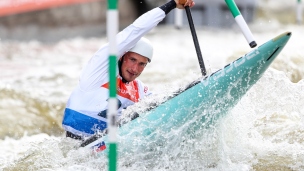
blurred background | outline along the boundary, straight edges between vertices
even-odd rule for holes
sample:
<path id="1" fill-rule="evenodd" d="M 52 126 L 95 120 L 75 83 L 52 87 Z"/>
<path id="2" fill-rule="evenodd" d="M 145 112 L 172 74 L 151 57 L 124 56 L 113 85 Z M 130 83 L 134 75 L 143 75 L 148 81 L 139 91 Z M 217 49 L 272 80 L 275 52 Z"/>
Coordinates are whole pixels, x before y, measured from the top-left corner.
<path id="1" fill-rule="evenodd" d="M 66 38 L 77 37 L 91 37 L 103 35 L 106 31 L 106 21 L 107 1 L 103 0 L 48 0 L 44 1 L 30 0 L 26 1 L 16 0 L 6 0 L 0 2 L 0 36 L 1 40 L 37 40 L 46 42 L 55 41 Z M 289 1 L 285 0 L 235 0 L 236 3 L 244 18 L 248 24 L 261 19 L 274 21 L 284 24 L 301 23 L 302 19 L 302 9 L 300 0 Z M 196 6 L 192 9 L 192 13 L 196 27 L 205 26 L 219 28 L 232 28 L 236 24 L 224 0 L 196 0 Z M 119 9 L 120 27 L 123 28 L 132 22 L 139 16 L 145 12 L 166 2 L 168 0 L 119 0 Z M 177 18 L 181 15 L 175 12 L 170 14 L 161 24 L 174 24 L 178 26 L 187 26 L 186 15 L 183 15 L 183 20 Z"/>

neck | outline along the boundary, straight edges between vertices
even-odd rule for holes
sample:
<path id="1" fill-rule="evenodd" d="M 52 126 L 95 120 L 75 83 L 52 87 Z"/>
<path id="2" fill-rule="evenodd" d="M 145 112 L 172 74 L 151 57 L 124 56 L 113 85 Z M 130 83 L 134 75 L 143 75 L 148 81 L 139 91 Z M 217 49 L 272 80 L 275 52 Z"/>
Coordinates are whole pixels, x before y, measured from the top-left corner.
<path id="1" fill-rule="evenodd" d="M 122 81 L 123 83 L 128 84 L 130 82 L 128 81 L 122 76 L 121 75 Z"/>

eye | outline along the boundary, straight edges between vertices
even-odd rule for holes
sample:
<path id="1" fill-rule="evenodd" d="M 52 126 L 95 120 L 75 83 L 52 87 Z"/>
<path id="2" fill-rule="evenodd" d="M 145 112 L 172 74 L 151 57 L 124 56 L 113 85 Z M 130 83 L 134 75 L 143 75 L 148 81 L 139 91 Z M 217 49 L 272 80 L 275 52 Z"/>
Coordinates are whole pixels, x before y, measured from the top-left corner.
<path id="1" fill-rule="evenodd" d="M 146 63 L 140 63 L 141 68 L 142 67 L 144 67 L 148 64 Z"/>

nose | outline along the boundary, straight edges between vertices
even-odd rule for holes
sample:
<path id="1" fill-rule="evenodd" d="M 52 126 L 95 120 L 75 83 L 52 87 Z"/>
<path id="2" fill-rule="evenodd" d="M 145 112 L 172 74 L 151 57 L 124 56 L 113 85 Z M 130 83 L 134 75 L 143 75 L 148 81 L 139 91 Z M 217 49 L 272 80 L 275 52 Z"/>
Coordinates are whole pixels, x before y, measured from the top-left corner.
<path id="1" fill-rule="evenodd" d="M 137 73 L 138 71 L 138 67 L 139 69 L 138 64 L 137 62 L 136 62 L 132 64 L 130 68 L 133 73 Z"/>

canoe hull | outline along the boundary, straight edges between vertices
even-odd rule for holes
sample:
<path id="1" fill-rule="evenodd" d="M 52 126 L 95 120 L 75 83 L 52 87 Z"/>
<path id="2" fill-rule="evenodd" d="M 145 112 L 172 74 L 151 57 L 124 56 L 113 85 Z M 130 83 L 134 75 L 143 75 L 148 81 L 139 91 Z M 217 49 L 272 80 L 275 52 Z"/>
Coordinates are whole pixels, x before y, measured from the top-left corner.
<path id="1" fill-rule="evenodd" d="M 169 137 L 174 138 L 182 135 L 174 135 L 177 130 L 183 129 L 183 138 L 194 138 L 203 134 L 203 130 L 211 126 L 219 117 L 223 116 L 233 108 L 246 93 L 262 76 L 267 69 L 285 46 L 291 36 L 291 32 L 286 32 L 265 43 L 242 57 L 225 66 L 224 68 L 217 71 L 199 81 L 191 87 L 153 109 L 140 115 L 139 117 L 123 125 L 118 129 L 119 149 L 120 153 L 133 153 L 152 150 L 156 146 L 160 146 L 170 148 L 165 140 Z M 91 147 L 103 141 L 107 142 L 107 135 L 90 144 L 86 147 Z"/>

